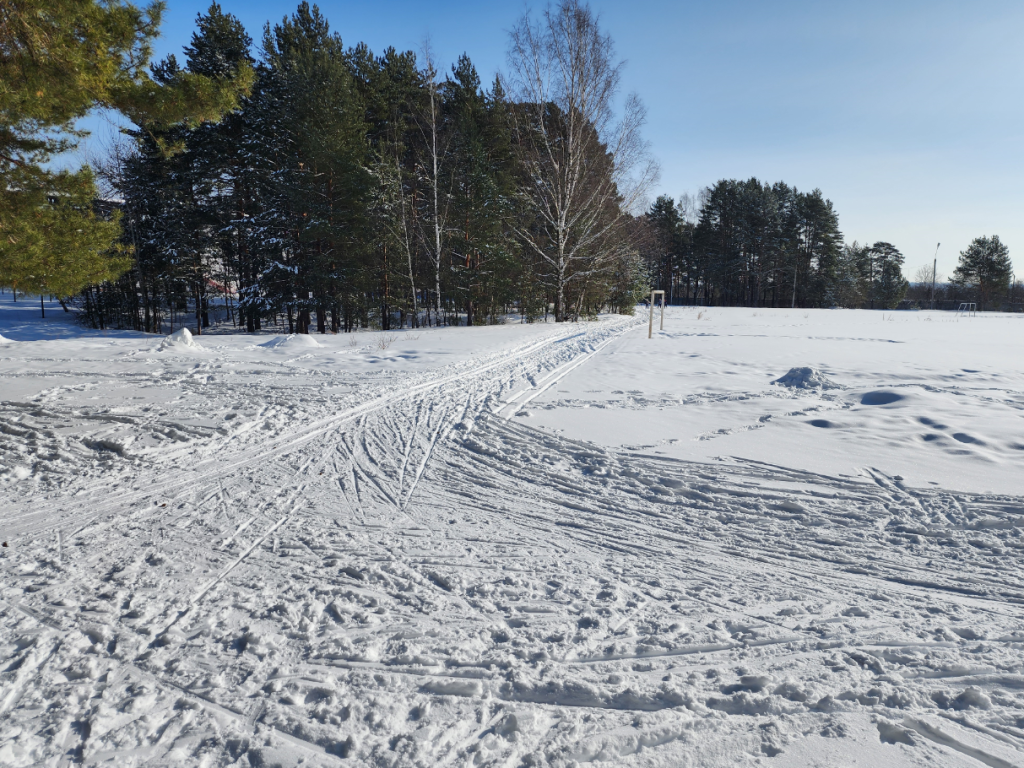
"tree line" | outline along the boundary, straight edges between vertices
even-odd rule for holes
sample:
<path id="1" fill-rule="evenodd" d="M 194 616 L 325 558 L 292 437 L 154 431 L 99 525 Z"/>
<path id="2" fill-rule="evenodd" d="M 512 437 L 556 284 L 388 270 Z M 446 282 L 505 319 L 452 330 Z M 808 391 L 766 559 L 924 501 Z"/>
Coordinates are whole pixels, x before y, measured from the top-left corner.
<path id="1" fill-rule="evenodd" d="M 485 86 L 467 55 L 443 73 L 429 50 L 372 52 L 364 43 L 346 47 L 316 6 L 304 2 L 278 23 L 265 25 L 258 46 L 237 19 L 212 3 L 182 55 L 148 64 L 162 6 L 83 0 L 18 0 L 5 7 L 0 33 L 0 74 L 11 86 L 0 90 L 0 285 L 74 300 L 92 325 L 158 332 L 186 323 L 200 333 L 221 313 L 247 332 L 278 322 L 297 332 L 494 322 L 513 311 L 528 321 L 553 313 L 557 321 L 592 316 L 602 309 L 630 312 L 651 287 L 663 289 L 674 302 L 750 306 L 895 307 L 908 292 L 901 251 L 888 242 L 844 244 L 836 210 L 818 189 L 806 193 L 782 182 L 724 180 L 678 202 L 664 195 L 647 207 L 645 197 L 658 175 L 641 134 L 646 112 L 634 95 L 617 102 L 622 66 L 588 6 L 566 0 L 537 16 L 526 14 L 511 31 L 507 71 Z M 115 205 L 97 205 L 93 171 L 55 172 L 46 163 L 75 144 L 72 122 L 95 106 L 118 110 L 133 123 L 97 170 Z M 1004 291 L 1011 266 L 999 238 L 979 239 L 962 256 L 956 284 L 989 300 Z"/>
<path id="2" fill-rule="evenodd" d="M 644 282 L 634 215 L 657 171 L 640 136 L 644 108 L 632 97 L 617 114 L 612 108 L 622 67 L 588 7 L 567 0 L 536 18 L 526 15 L 513 31 L 509 72 L 486 87 L 465 54 L 443 76 L 429 51 L 373 53 L 364 43 L 346 48 L 316 6 L 303 2 L 279 23 L 265 26 L 257 58 L 243 25 L 215 3 L 201 16 L 181 64 L 172 55 L 151 68 L 158 84 L 186 74 L 227 81 L 243 68 L 255 72 L 253 88 L 220 122 L 132 130 L 101 169 L 104 180 L 119 199 L 123 244 L 133 255 L 130 267 L 119 279 L 88 287 L 79 301 L 92 324 L 157 331 L 176 316 L 201 331 L 210 324 L 210 305 L 228 306 L 235 324 L 253 332 L 269 319 L 287 323 L 290 333 L 350 331 L 359 326 L 392 327 L 494 322 L 514 309 L 530 320 L 552 311 L 558 321 L 592 315 L 604 307 L 632 311 Z"/>
<path id="3" fill-rule="evenodd" d="M 745 181 L 723 180 L 703 190 L 695 201 L 686 195 L 677 202 L 665 195 L 656 199 L 647 216 L 652 231 L 643 250 L 654 281 L 673 300 L 683 303 L 777 307 L 896 307 L 903 298 L 909 285 L 901 272 L 905 257 L 893 244 L 880 241 L 871 245 L 845 244 L 834 205 L 818 189 L 805 193 L 783 182 L 768 184 L 753 178 Z"/>
<path id="4" fill-rule="evenodd" d="M 949 282 L 944 277 L 933 282 L 933 267 L 919 269 L 912 285 L 903 274 L 905 258 L 898 248 L 884 240 L 869 244 L 845 243 L 833 205 L 818 189 L 806 194 L 782 182 L 769 185 L 754 178 L 745 181 L 723 180 L 701 191 L 696 198 L 685 195 L 678 200 L 660 195 L 645 216 L 645 232 L 639 243 L 652 284 L 665 291 L 669 301 L 690 304 L 778 307 L 829 307 L 893 309 L 902 306 L 939 307 L 971 300 L 986 309 L 1015 308 L 1024 297 L 1024 289 L 1013 283 L 1013 268 L 1007 246 L 995 235 L 975 238 L 959 256 L 958 264 Z"/>

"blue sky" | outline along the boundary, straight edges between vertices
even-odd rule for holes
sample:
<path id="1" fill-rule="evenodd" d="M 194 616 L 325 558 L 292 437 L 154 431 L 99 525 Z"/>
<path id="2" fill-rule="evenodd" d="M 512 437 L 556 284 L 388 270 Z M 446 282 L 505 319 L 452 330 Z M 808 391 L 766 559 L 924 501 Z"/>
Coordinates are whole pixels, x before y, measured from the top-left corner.
<path id="1" fill-rule="evenodd" d="M 647 137 L 662 168 L 660 191 L 677 197 L 726 178 L 780 179 L 807 191 L 817 187 L 835 204 L 847 241 L 890 241 L 904 252 L 908 277 L 930 260 L 939 241 L 939 272 L 951 273 L 958 255 L 975 236 L 999 234 L 1024 275 L 1024 98 L 1024 2 L 952 2 L 909 0 L 837 2 L 727 0 L 688 2 L 595 0 L 592 4 L 626 64 L 622 90 L 638 92 L 648 109 Z M 387 46 L 417 50 L 428 35 L 437 59 L 446 66 L 466 51 L 487 83 L 504 63 L 508 30 L 529 5 L 525 3 L 472 2 L 352 1 L 326 0 L 319 5 L 347 46 L 363 40 L 377 53 Z M 191 38 L 196 14 L 208 8 L 209 0 L 169 0 L 158 55 L 181 51 Z M 277 21 L 296 6 L 276 0 L 223 0 L 221 7 L 239 17 L 257 42 L 265 21 Z"/>

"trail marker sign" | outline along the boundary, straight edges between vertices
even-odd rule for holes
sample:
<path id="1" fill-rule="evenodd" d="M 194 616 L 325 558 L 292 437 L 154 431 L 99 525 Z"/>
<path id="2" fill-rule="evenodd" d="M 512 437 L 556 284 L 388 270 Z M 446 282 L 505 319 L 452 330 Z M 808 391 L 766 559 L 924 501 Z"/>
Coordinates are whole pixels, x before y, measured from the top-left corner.
<path id="1" fill-rule="evenodd" d="M 650 304 L 649 327 L 649 333 L 648 338 L 652 338 L 653 330 L 653 321 L 655 301 L 656 294 L 661 296 L 661 308 L 660 325 L 659 330 L 664 330 L 665 290 L 652 290 Z"/>

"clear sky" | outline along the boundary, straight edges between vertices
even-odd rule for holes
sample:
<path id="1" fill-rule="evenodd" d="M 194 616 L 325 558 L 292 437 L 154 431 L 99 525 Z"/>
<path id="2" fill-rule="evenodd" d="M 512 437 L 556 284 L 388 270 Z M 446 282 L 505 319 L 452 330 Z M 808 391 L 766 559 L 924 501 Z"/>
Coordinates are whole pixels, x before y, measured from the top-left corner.
<path id="1" fill-rule="evenodd" d="M 949 276 L 960 252 L 976 236 L 998 234 L 1009 247 L 1020 277 L 1024 270 L 1024 5 L 1022 1 L 862 0 L 841 3 L 818 0 L 710 0 L 694 2 L 592 0 L 604 30 L 613 36 L 619 56 L 627 61 L 623 91 L 637 91 L 648 108 L 647 136 L 662 168 L 659 192 L 677 196 L 731 177 L 785 181 L 805 191 L 817 187 L 835 204 L 846 241 L 890 241 L 905 253 L 907 276 L 930 262 L 939 241 L 939 271 Z M 377 53 L 389 46 L 417 50 L 428 36 L 437 59 L 446 66 L 465 51 L 475 63 L 485 84 L 504 63 L 508 30 L 528 6 L 538 11 L 543 3 L 386 0 L 325 0 L 318 4 L 347 46 L 363 40 Z M 169 0 L 157 56 L 180 52 L 190 39 L 196 15 L 207 8 L 210 0 Z M 282 0 L 222 0 L 222 8 L 240 18 L 258 44 L 265 21 L 277 21 L 296 6 Z"/>

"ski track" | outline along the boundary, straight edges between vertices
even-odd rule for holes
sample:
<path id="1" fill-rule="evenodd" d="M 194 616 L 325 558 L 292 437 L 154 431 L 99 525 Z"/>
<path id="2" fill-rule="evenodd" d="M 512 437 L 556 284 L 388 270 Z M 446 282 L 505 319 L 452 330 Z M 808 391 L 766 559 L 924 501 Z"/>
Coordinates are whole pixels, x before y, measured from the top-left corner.
<path id="1" fill-rule="evenodd" d="M 1005 563 L 1019 561 L 1024 498 L 905 488 L 873 467 L 858 478 L 824 476 L 735 458 L 704 465 L 635 451 L 614 451 L 529 428 L 511 416 L 640 324 L 635 322 L 554 335 L 422 381 L 389 382 L 389 391 L 332 414 L 327 400 L 295 426 L 258 441 L 252 428 L 230 436 L 227 450 L 200 429 L 201 462 L 188 464 L 185 452 L 161 459 L 176 469 L 137 468 L 128 491 L 76 497 L 88 512 L 70 513 L 67 498 L 19 500 L 3 519 L 17 544 L 0 563 L 8 591 L 0 607 L 0 724 L 4 730 L 61 734 L 33 752 L 53 764 L 231 764 L 245 754 L 253 764 L 271 764 L 290 746 L 311 765 L 560 765 L 597 759 L 672 764 L 676 749 L 753 738 L 753 753 L 766 755 L 843 714 L 870 714 L 885 737 L 996 766 L 1024 764 L 1024 572 Z M 1000 706 L 954 716 L 956 696 L 975 688 Z M 933 722 L 937 716 L 971 731 L 970 744 Z M 56 529 L 66 530 L 64 562 L 57 558 L 53 541 Z M 118 545 L 94 548 L 99 536 Z"/>

